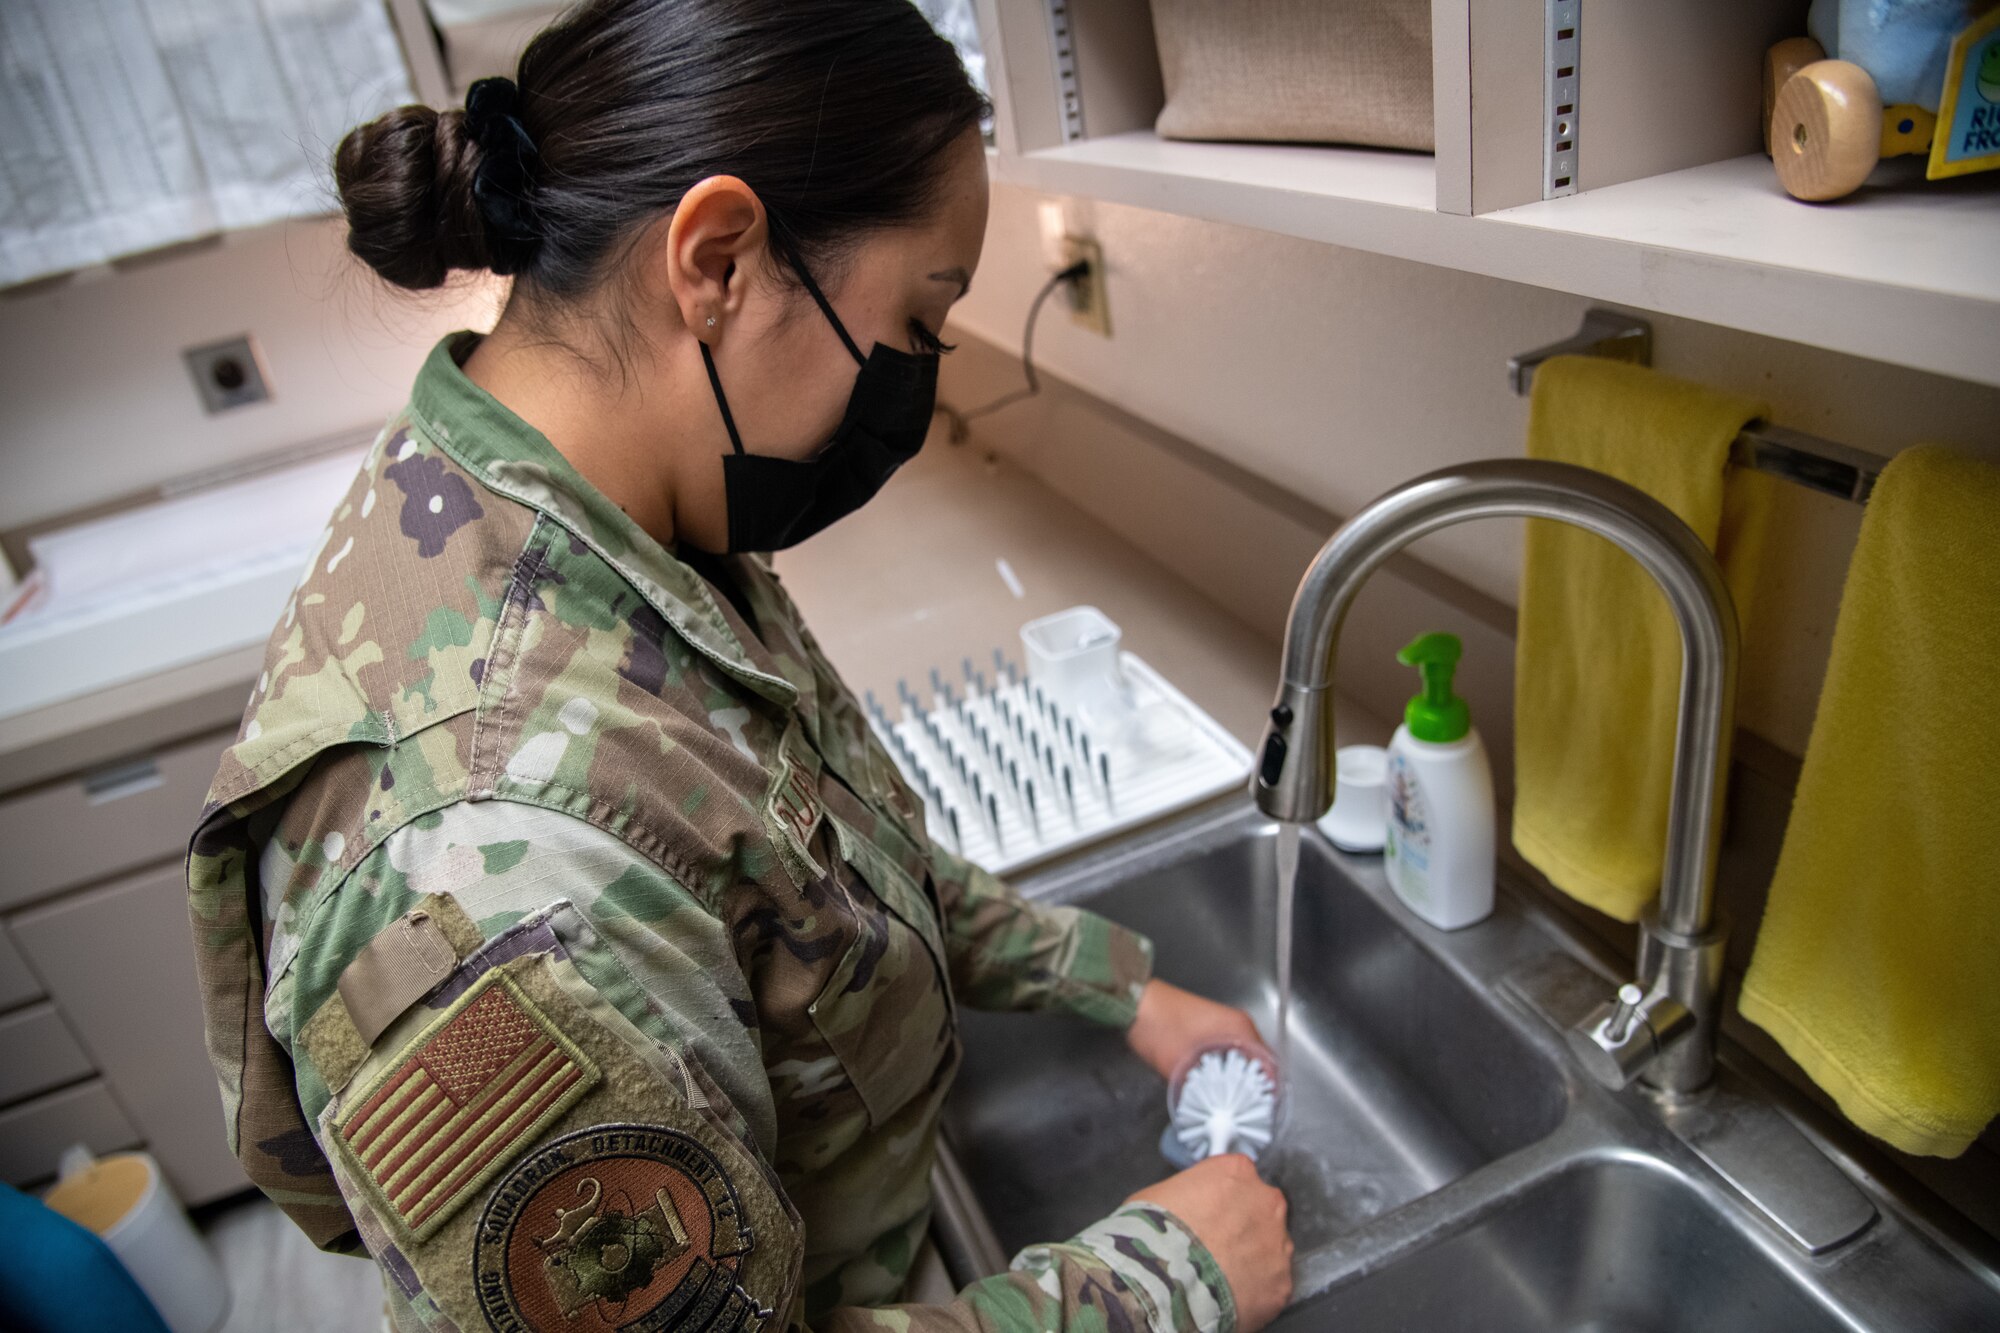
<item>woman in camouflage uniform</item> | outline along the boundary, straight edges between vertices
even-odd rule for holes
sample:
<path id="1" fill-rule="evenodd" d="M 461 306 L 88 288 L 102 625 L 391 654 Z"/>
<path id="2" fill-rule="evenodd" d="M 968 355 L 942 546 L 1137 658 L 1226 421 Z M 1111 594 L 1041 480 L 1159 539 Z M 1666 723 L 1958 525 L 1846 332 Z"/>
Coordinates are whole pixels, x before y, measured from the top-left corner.
<path id="1" fill-rule="evenodd" d="M 1036 905 L 929 839 L 913 796 L 761 553 L 793 544 L 859 505 L 920 445 L 930 418 L 943 319 L 977 265 L 987 209 L 980 99 L 953 53 L 906 0 L 593 0 L 533 41 L 513 80 L 475 84 L 464 113 L 405 107 L 349 134 L 336 158 L 352 249 L 394 285 L 431 289 L 457 269 L 516 275 L 497 329 L 443 340 L 355 480 L 271 639 L 264 672 L 193 840 L 188 870 L 211 1041 L 235 1146 L 254 1180 L 324 1247 L 373 1256 L 399 1330 L 919 1328 L 1254 1333 L 1290 1292 L 1283 1201 L 1239 1156 L 1214 1159 L 1142 1192 L 1075 1238 L 1033 1247 L 944 1306 L 896 1305 L 929 1219 L 928 1179 L 940 1108 L 959 1061 L 956 1006 L 1055 1009 L 1126 1029 L 1133 1049 L 1163 1073 L 1204 1038 L 1255 1035 L 1245 1015 L 1150 979 L 1150 943 L 1085 911 Z"/>

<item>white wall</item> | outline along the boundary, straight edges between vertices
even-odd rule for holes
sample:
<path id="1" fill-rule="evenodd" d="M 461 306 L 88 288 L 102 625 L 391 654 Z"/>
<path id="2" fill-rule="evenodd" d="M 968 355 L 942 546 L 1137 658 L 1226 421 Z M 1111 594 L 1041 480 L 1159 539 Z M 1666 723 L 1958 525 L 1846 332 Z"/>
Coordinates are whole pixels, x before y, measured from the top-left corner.
<path id="1" fill-rule="evenodd" d="M 1037 333 L 1037 361 L 1105 400 L 1340 515 L 1424 470 L 1474 458 L 1519 454 L 1525 437 L 1526 405 L 1505 386 L 1506 357 L 1574 332 L 1586 299 L 1246 229 L 1072 199 L 1070 224 L 1097 236 L 1105 251 L 1114 337 L 1104 341 L 1050 310 Z M 1654 316 L 1658 369 L 1766 399 L 1777 422 L 1886 455 L 1924 441 L 1948 443 L 2000 462 L 2000 391 L 1685 320 Z M 1796 755 L 1808 733 L 1842 579 L 1861 515 L 1856 507 L 1785 486 L 1747 644 L 1742 716 L 1750 727 Z M 1043 278 L 1037 194 L 996 185 L 982 268 L 953 323 L 1016 353 L 1028 299 Z M 1453 528 L 1412 548 L 1419 557 L 1495 598 L 1514 603 L 1520 535 L 1513 522 Z"/>
<path id="2" fill-rule="evenodd" d="M 316 219 L 273 225 L 193 249 L 84 274 L 0 298 L 0 526 L 10 528 L 201 470 L 345 431 L 378 425 L 404 401 L 421 360 L 441 333 L 456 327 L 491 327 L 497 284 L 467 282 L 443 294 L 409 295 L 392 292 L 345 252 L 342 220 Z M 274 395 L 270 401 L 211 417 L 203 412 L 180 350 L 244 333 L 254 334 L 264 354 Z"/>
<path id="3" fill-rule="evenodd" d="M 1103 341 L 1051 311 L 1037 335 L 1042 362 L 1093 394 L 1341 515 L 1417 472 L 1463 459 L 1519 453 L 1527 409 L 1504 386 L 1506 355 L 1570 333 L 1587 302 L 1579 298 L 1240 228 L 1085 201 L 1068 201 L 1073 223 L 1098 236 L 1106 252 L 1114 337 Z M 13 527 L 208 467 L 379 422 L 400 405 L 424 353 L 446 329 L 490 325 L 497 283 L 473 284 L 419 298 L 387 290 L 344 252 L 342 223 L 327 219 L 277 225 L 201 249 L 0 298 L 0 526 Z M 2000 459 L 2000 391 L 1678 319 L 1656 318 L 1656 362 L 1662 370 L 1766 397 L 1777 421 L 1884 454 L 1930 439 Z M 1750 638 L 1743 691 L 1746 723 L 1794 754 L 1804 745 L 1858 509 L 1787 488 Z M 996 186 L 984 264 L 954 323 L 1014 352 L 1029 297 L 1042 278 L 1036 195 Z M 216 418 L 202 414 L 179 350 L 248 330 L 263 344 L 275 399 Z M 1513 524 L 1456 528 L 1418 546 L 1418 556 L 1500 601 L 1513 602 L 1520 540 Z"/>

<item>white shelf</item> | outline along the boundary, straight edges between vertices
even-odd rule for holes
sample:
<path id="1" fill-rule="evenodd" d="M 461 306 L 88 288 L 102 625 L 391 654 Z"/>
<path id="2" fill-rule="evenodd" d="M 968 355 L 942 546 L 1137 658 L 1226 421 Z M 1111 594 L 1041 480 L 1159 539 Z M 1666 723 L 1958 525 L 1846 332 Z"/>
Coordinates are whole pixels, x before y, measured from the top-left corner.
<path id="1" fill-rule="evenodd" d="M 1435 167 L 1428 155 L 1356 148 L 1178 142 L 1162 139 L 1148 130 L 1086 140 L 1021 156 L 997 155 L 994 171 L 1001 180 L 1053 193 L 1072 194 L 1393 254 L 1402 253 L 1413 224 L 1434 219 Z"/>
<path id="2" fill-rule="evenodd" d="M 1927 184 L 1915 159 L 1885 163 L 1874 187 L 1834 205 L 1801 204 L 1782 193 L 1767 159 L 1753 155 L 1473 217 L 1436 213 L 1434 162 L 1426 156 L 1360 149 L 1170 142 L 1142 130 L 995 160 L 998 179 L 1049 193 L 1076 195 L 1270 231 L 1591 297 L 2000 386 L 2000 267 L 1992 259 L 2000 234 L 2000 178 L 1977 177 Z"/>
<path id="3" fill-rule="evenodd" d="M 1752 155 L 1489 214 L 1476 221 L 1526 240 L 1529 258 L 1573 274 L 1493 271 L 1504 276 L 1991 384 L 2000 383 L 2000 178 L 1926 183 L 1916 158 L 1885 163 L 1873 187 L 1832 205 L 1805 205 L 1782 192 L 1768 159 Z"/>

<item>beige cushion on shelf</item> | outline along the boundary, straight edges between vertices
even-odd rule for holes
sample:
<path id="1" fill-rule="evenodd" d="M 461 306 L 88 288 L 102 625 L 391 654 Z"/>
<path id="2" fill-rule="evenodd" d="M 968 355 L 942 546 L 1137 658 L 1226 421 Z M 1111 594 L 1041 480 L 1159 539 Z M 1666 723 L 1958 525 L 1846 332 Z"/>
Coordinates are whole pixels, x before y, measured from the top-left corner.
<path id="1" fill-rule="evenodd" d="M 1430 151 L 1434 148 L 1429 0 L 1151 0 L 1167 100 L 1155 128 L 1165 138 L 1334 142 Z"/>

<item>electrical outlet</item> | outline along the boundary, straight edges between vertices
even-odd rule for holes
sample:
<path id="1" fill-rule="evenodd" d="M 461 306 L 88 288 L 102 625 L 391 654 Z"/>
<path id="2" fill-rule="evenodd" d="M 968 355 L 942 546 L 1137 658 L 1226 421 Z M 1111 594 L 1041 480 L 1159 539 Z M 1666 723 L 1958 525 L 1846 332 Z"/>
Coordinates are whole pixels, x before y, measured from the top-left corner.
<path id="1" fill-rule="evenodd" d="M 271 392 L 258 350 L 248 333 L 231 339 L 185 350 L 183 355 L 205 409 L 210 414 L 268 400 Z"/>
<path id="2" fill-rule="evenodd" d="M 1042 262 L 1049 272 L 1059 271 L 1065 264 L 1064 256 L 1066 244 L 1072 232 L 1079 229 L 1072 226 L 1068 216 L 1068 205 L 1064 199 L 1043 199 L 1039 205 L 1039 234 Z"/>
<path id="3" fill-rule="evenodd" d="M 1112 337 L 1102 248 L 1096 240 L 1072 235 L 1063 238 L 1063 264 L 1065 268 L 1079 261 L 1088 262 L 1089 272 L 1065 285 L 1072 322 L 1092 330 L 1106 338 Z"/>

